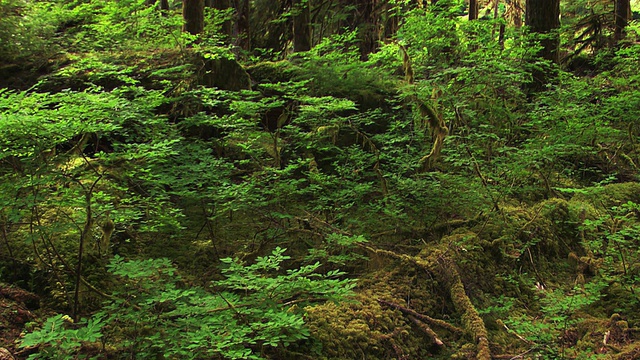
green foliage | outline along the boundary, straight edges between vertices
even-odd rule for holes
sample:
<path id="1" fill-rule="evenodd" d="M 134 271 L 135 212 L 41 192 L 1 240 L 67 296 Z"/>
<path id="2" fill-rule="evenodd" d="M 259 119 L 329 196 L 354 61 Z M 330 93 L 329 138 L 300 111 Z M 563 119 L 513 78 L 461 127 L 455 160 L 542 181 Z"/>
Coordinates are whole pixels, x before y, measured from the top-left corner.
<path id="1" fill-rule="evenodd" d="M 29 359 L 67 359 L 75 354 L 84 343 L 96 343 L 102 336 L 102 329 L 104 325 L 103 318 L 101 315 L 95 316 L 88 320 L 83 320 L 76 325 L 81 327 L 74 329 L 69 329 L 67 322 L 71 323 L 71 319 L 65 315 L 57 315 L 47 319 L 40 330 L 37 330 L 25 335 L 20 344 L 21 347 L 40 347 L 38 352 L 29 356 Z"/>
<path id="2" fill-rule="evenodd" d="M 116 255 L 108 266 L 110 272 L 121 280 L 121 287 L 99 313 L 75 330 L 66 329 L 63 325 L 63 315 L 47 319 L 42 329 L 26 335 L 20 346 L 41 346 L 40 350 L 33 358 L 57 359 L 72 356 L 83 343 L 101 339 L 116 348 L 121 357 L 129 355 L 144 359 L 160 356 L 193 359 L 222 356 L 231 359 L 261 359 L 267 348 L 286 347 L 310 336 L 304 324 L 303 308 L 310 303 L 322 301 L 342 301 L 351 296 L 354 281 L 340 278 L 345 274 L 336 270 L 321 274 L 315 271 L 320 267 L 319 263 L 282 271 L 283 262 L 291 258 L 284 255 L 284 249 L 276 248 L 271 255 L 257 258 L 254 264 L 246 265 L 230 258 L 222 259 L 224 279 L 212 282 L 212 293 L 198 287 L 185 287 L 175 268 L 168 259 L 126 260 Z"/>
<path id="3" fill-rule="evenodd" d="M 599 218 L 591 219 L 585 219 L 581 230 L 589 233 L 585 246 L 593 258 L 601 261 L 600 272 L 612 287 L 621 286 L 625 294 L 618 294 L 627 298 L 627 306 L 635 308 L 640 304 L 640 299 L 636 294 L 640 277 L 640 262 L 638 240 L 640 236 L 640 226 L 635 220 L 640 209 L 637 203 L 630 201 L 614 206 Z"/>
<path id="4" fill-rule="evenodd" d="M 37 66 L 43 66 L 47 60 L 54 57 L 61 49 L 51 40 L 61 28 L 74 19 L 74 14 L 64 9 L 60 4 L 52 2 L 35 2 L 19 0 L 3 0 L 0 4 L 0 11 L 3 15 L 0 21 L 0 66 L 6 63 L 35 62 Z"/>
<path id="5" fill-rule="evenodd" d="M 367 258 L 355 252 L 354 248 L 357 244 L 361 244 L 368 241 L 362 236 L 349 236 L 337 234 L 331 234 L 327 236 L 326 243 L 324 246 L 320 246 L 309 249 L 309 253 L 305 260 L 308 261 L 312 261 L 316 259 L 321 259 L 326 262 L 342 266 L 348 263 L 358 260 L 366 260 Z"/>
<path id="6" fill-rule="evenodd" d="M 564 350 L 563 346 L 559 341 L 574 325 L 582 321 L 580 314 L 603 297 L 603 291 L 607 285 L 602 279 L 597 279 L 583 286 L 577 286 L 568 292 L 558 289 L 550 291 L 537 286 L 536 291 L 543 291 L 538 293 L 541 302 L 540 315 L 519 314 L 504 320 L 509 330 L 529 341 L 536 351 L 538 356 L 543 359 L 554 359 L 562 355 Z M 510 302 L 505 305 L 510 306 Z"/>
<path id="7" fill-rule="evenodd" d="M 457 321 L 445 282 L 435 285 L 437 274 L 421 272 L 387 283 L 378 277 L 391 266 L 382 253 L 409 256 L 444 251 L 461 270 L 462 284 L 473 302 L 484 305 L 487 319 L 502 318 L 510 331 L 496 321 L 489 338 L 510 354 L 520 350 L 520 335 L 539 357 L 557 358 L 565 345 L 586 358 L 593 355 L 581 315 L 637 314 L 639 269 L 636 187 L 606 184 L 639 179 L 638 24 L 632 23 L 619 47 L 605 48 L 609 32 L 601 32 L 582 51 L 593 67 L 589 77 L 579 77 L 537 57 L 536 37 L 505 24 L 505 20 L 465 21 L 461 1 L 443 1 L 422 9 L 410 1 L 387 2 L 373 9 L 337 2 L 324 2 L 313 9 L 313 50 L 288 56 L 288 61 L 259 63 L 265 58 L 281 60 L 289 48 L 294 10 L 283 2 L 251 1 L 251 43 L 265 49 L 238 50 L 233 35 L 219 33 L 234 20 L 233 11 L 207 9 L 207 28 L 202 36 L 181 35 L 182 18 L 176 6 L 164 13 L 142 0 L 91 2 L 7 0 L 0 3 L 0 72 L 10 72 L 32 60 L 42 72 L 58 67 L 35 84 L 13 84 L 28 91 L 0 90 L 0 264 L 3 275 L 45 295 L 46 305 L 81 313 L 98 312 L 88 323 L 65 324 L 60 316 L 48 320 L 43 328 L 24 337 L 23 346 L 40 345 L 39 358 L 65 358 L 91 353 L 100 340 L 105 351 L 144 358 L 296 358 L 294 351 L 329 357 L 446 357 L 449 352 L 426 346 L 403 316 L 381 308 L 374 297 L 383 296 L 421 312 Z M 205 77 L 225 72 L 208 63 L 223 59 L 235 62 L 238 53 L 258 63 L 247 68 L 252 83 L 238 91 L 203 86 Z M 420 161 L 431 149 L 435 138 L 419 104 L 428 104 L 448 128 L 440 158 L 424 173 Z M 387 290 L 377 292 L 365 281 L 360 298 L 369 298 L 363 305 L 310 304 L 347 299 L 354 286 L 336 266 L 360 273 Z M 534 93 L 529 85 L 536 70 L 556 74 L 546 87 Z M 388 37 L 375 53 L 364 54 L 372 27 Z M 584 4 L 565 3 L 573 21 L 586 14 Z M 308 314 L 324 350 L 304 325 Z M 454 353 L 465 340 L 453 337 L 446 346 Z M 13 273 L 14 260 L 26 265 L 28 275 Z M 580 343 L 558 342 L 579 329 Z M 516 14 L 509 4 L 499 7 L 499 15 Z M 566 44 L 575 36 L 575 29 L 563 29 Z M 114 291 L 113 297 L 101 307 L 98 298 Z M 413 71 L 411 85 L 406 81 L 409 62 Z M 370 248 L 386 250 L 371 257 Z"/>

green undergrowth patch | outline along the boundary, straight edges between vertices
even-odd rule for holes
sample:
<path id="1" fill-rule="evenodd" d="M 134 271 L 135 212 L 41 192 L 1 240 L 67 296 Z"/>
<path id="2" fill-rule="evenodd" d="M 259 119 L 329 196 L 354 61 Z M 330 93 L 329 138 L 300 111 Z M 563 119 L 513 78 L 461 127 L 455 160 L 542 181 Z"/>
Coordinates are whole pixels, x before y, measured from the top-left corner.
<path id="1" fill-rule="evenodd" d="M 441 358 L 465 357 L 472 343 L 470 339 L 434 325 L 432 329 L 448 347 L 435 346 L 432 338 L 412 322 L 411 315 L 398 308 L 390 308 L 377 300 L 382 300 L 423 315 L 445 320 L 452 326 L 462 326 L 461 314 L 453 308 L 451 296 L 446 289 L 446 270 L 426 271 L 420 261 L 437 263 L 442 261 L 457 268 L 467 296 L 478 310 L 489 333 L 489 344 L 493 354 L 518 354 L 526 352 L 539 358 L 628 358 L 636 351 L 636 332 L 638 307 L 636 271 L 638 265 L 636 232 L 638 228 L 637 207 L 633 201 L 637 184 L 629 183 L 586 188 L 568 200 L 553 198 L 531 206 L 506 205 L 454 230 L 436 243 L 424 243 L 416 260 L 401 254 L 391 260 L 382 253 L 371 255 L 371 261 L 384 270 L 373 273 L 361 280 L 356 303 L 339 305 L 329 304 L 309 308 L 309 328 L 323 346 L 323 359 L 345 359 L 360 356 L 364 353 L 379 359 L 398 356 Z"/>

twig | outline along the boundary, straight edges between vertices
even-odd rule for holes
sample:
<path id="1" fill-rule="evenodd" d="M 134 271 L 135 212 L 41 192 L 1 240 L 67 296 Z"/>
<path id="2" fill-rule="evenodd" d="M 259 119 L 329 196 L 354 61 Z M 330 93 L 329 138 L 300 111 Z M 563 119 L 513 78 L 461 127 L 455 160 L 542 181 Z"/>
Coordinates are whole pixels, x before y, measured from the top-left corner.
<path id="1" fill-rule="evenodd" d="M 527 339 L 520 335 L 510 328 L 500 320 L 497 321 L 498 324 L 503 326 L 507 331 L 507 332 L 512 334 L 516 336 L 518 338 L 526 343 L 531 345 L 534 344 L 533 342 Z"/>
<path id="2" fill-rule="evenodd" d="M 450 331 L 458 335 L 462 335 L 464 332 L 463 330 L 448 323 L 442 320 L 436 319 L 419 313 L 411 309 L 406 308 L 397 304 L 385 300 L 379 299 L 376 301 L 382 305 L 384 305 L 396 309 L 409 316 L 439 327 Z"/>
<path id="3" fill-rule="evenodd" d="M 439 346 L 443 346 L 444 344 L 438 337 L 436 333 L 426 324 L 413 316 L 408 316 L 409 319 L 420 329 L 426 334 L 431 337 L 435 344 Z"/>

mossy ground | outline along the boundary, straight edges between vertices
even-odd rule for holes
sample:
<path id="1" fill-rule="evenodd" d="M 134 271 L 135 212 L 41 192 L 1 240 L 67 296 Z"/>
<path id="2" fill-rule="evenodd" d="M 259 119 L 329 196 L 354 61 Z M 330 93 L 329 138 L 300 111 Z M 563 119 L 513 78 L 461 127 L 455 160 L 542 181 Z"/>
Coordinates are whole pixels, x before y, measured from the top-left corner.
<path id="1" fill-rule="evenodd" d="M 313 336 L 323 344 L 323 359 L 354 359 L 366 354 L 371 359 L 406 358 L 475 358 L 473 334 L 479 330 L 456 307 L 453 297 L 457 290 L 446 290 L 450 285 L 450 269 L 457 268 L 464 290 L 486 327 L 492 356 L 500 358 L 522 354 L 522 358 L 603 358 L 632 359 L 638 355 L 638 299 L 634 294 L 635 285 L 627 286 L 604 279 L 602 273 L 607 272 L 601 260 L 589 258 L 582 225 L 585 220 L 600 218 L 610 206 L 634 200 L 640 190 L 635 182 L 587 189 L 570 199 L 553 198 L 530 206 L 504 206 L 471 228 L 458 228 L 435 243 L 425 243 L 419 254 L 407 256 L 386 251 L 386 262 L 376 253 L 379 271 L 368 272 L 361 280 L 356 303 L 350 304 L 327 304 L 309 308 L 308 320 Z M 432 327 L 446 345 L 438 347 L 406 316 L 396 309 L 381 306 L 377 300 L 384 300 L 448 322 L 468 330 L 463 338 L 445 329 Z M 584 284 L 606 282 L 596 289 Z M 447 259 L 443 269 L 435 263 Z M 561 302 L 567 307 L 553 307 Z M 582 301 L 592 295 L 592 301 Z"/>

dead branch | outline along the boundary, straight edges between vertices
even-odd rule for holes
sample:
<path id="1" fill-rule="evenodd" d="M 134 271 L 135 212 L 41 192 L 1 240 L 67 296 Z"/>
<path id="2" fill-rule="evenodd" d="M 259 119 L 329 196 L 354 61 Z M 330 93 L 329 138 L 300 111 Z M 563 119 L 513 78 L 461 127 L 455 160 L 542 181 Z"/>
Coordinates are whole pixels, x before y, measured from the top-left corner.
<path id="1" fill-rule="evenodd" d="M 418 319 L 412 316 L 408 316 L 409 319 L 420 329 L 432 339 L 435 344 L 439 346 L 443 346 L 444 344 L 438 337 L 436 333 L 426 324 Z"/>
<path id="2" fill-rule="evenodd" d="M 457 335 L 461 335 L 465 332 L 463 330 L 446 322 L 442 320 L 436 319 L 407 308 L 397 304 L 386 301 L 387 300 L 377 299 L 378 303 L 396 309 L 400 311 L 404 314 L 428 323 L 433 326 L 437 326 L 441 328 L 445 329 Z"/>

